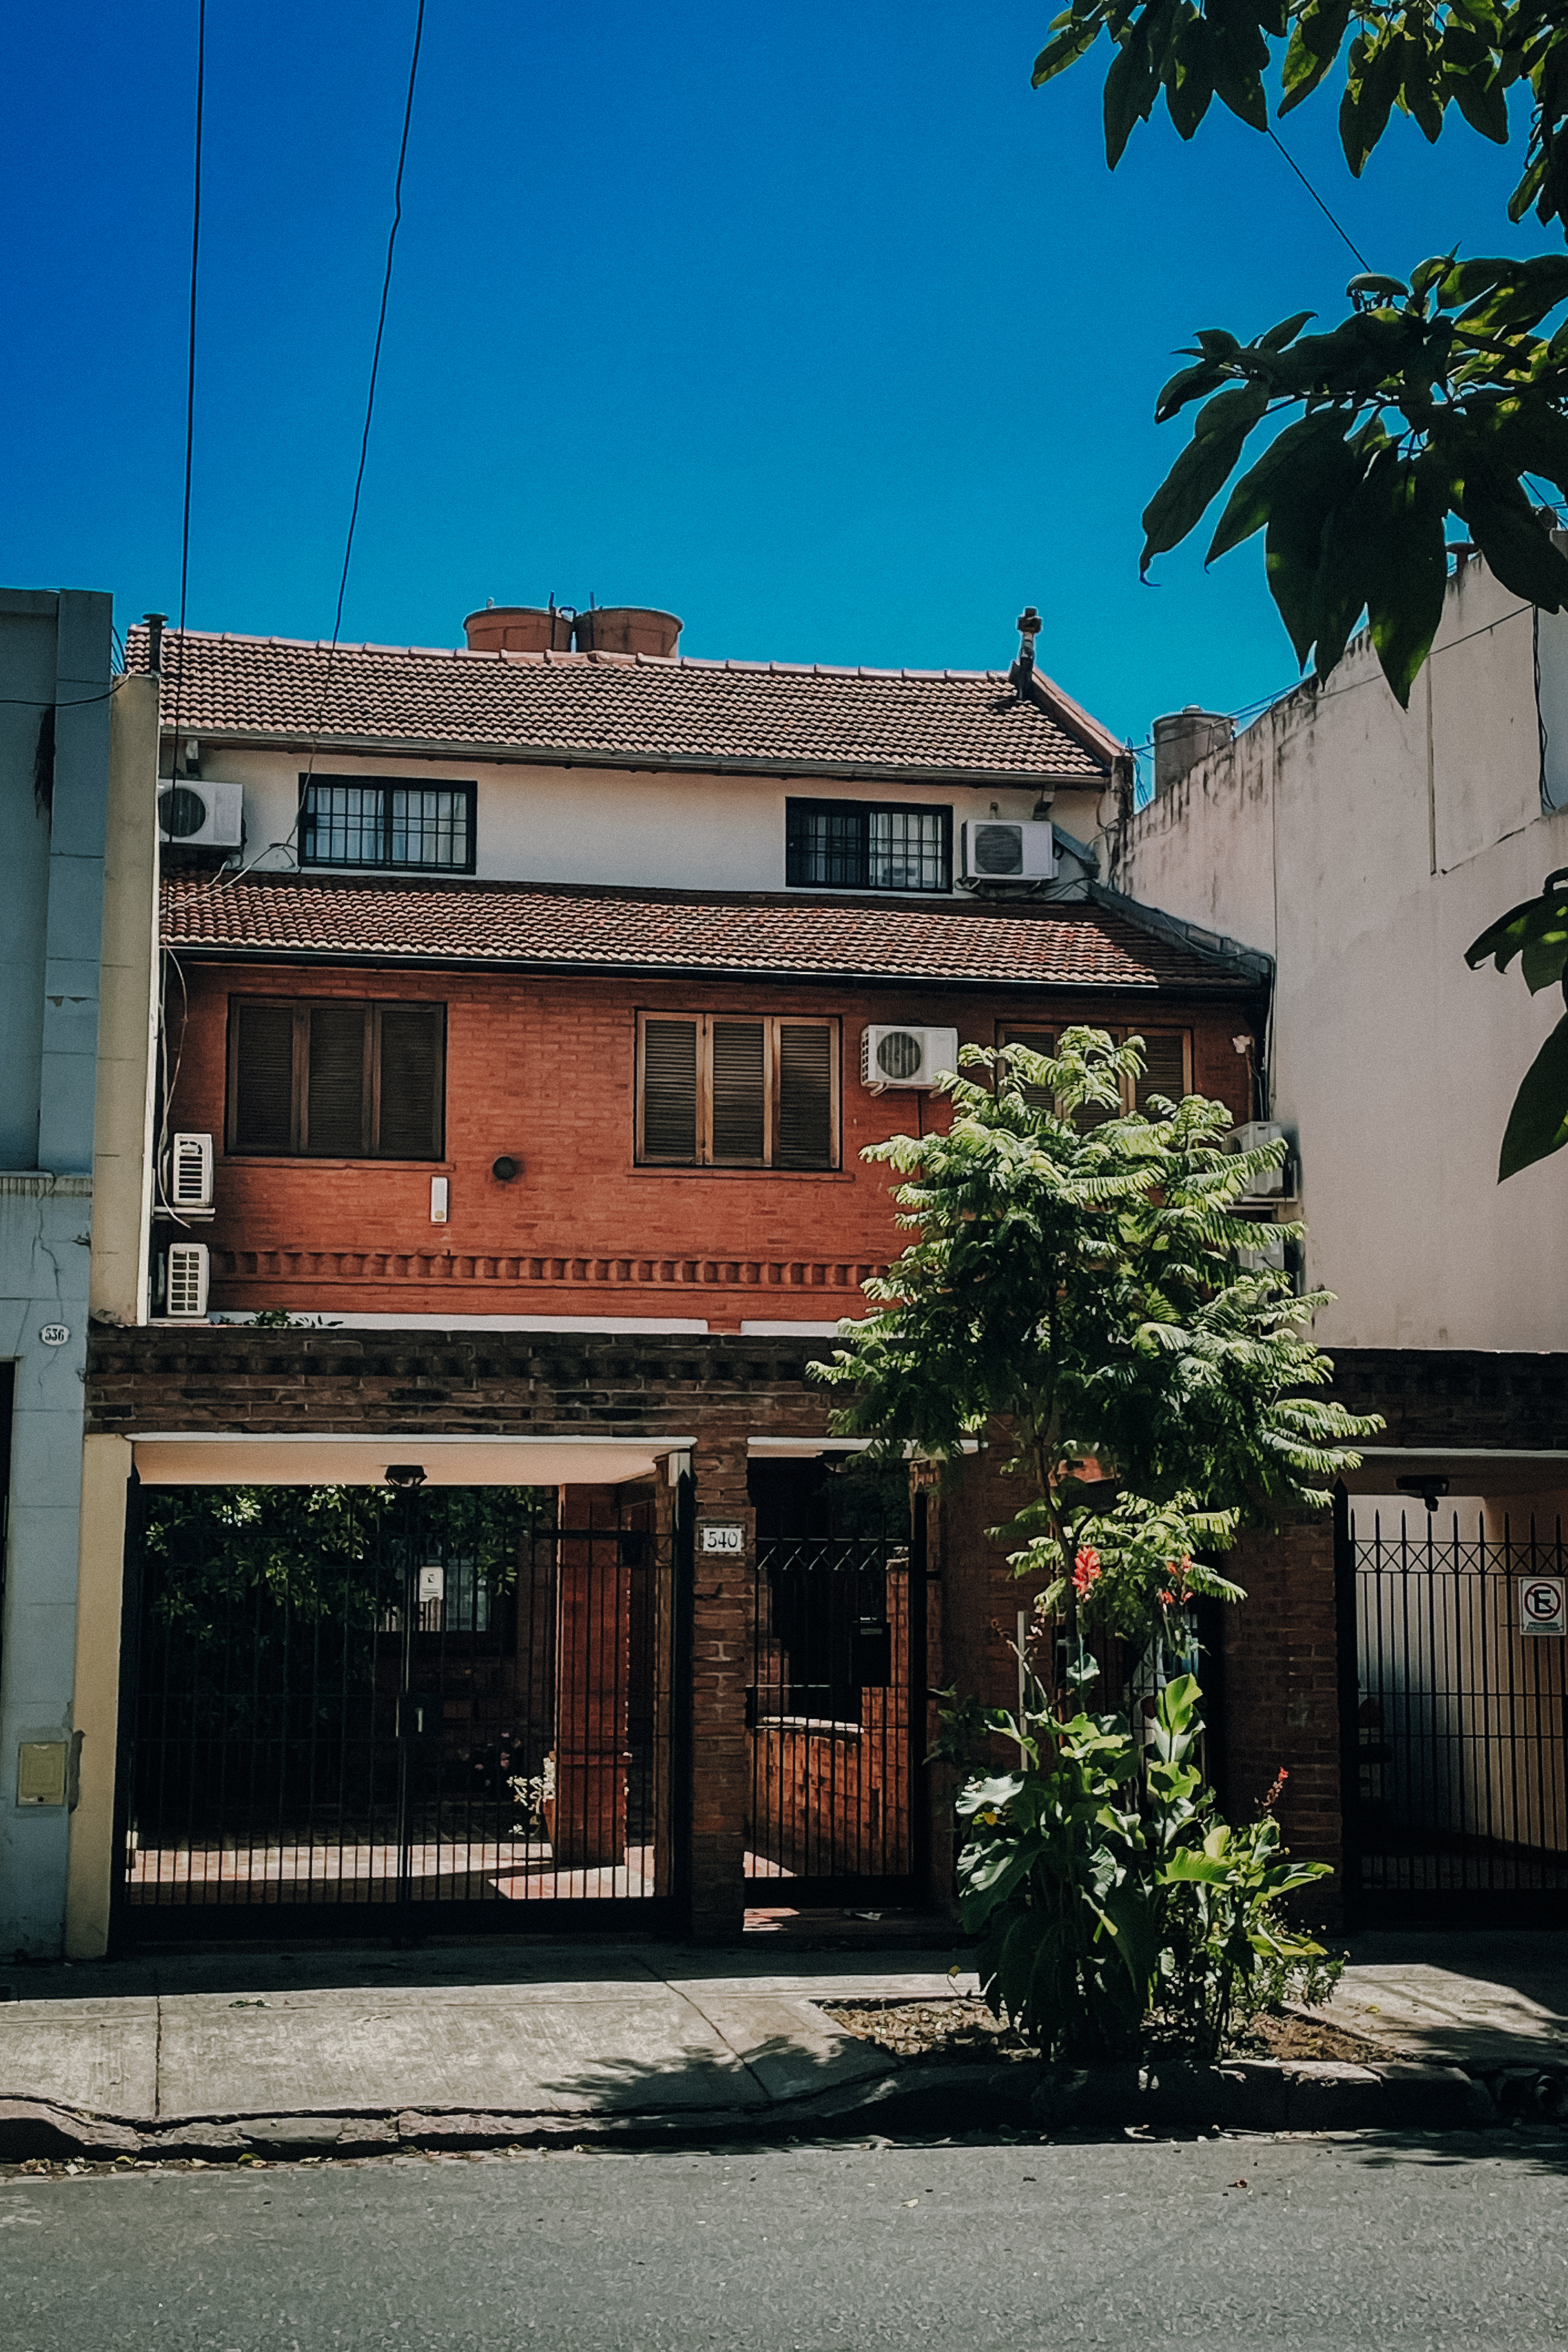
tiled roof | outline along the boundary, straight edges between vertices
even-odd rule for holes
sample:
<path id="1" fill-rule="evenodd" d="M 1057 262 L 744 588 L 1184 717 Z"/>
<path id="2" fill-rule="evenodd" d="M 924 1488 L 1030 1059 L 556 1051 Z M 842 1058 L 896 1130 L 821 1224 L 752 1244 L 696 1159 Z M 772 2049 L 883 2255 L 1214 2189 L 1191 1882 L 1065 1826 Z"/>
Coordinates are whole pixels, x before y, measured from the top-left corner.
<path id="1" fill-rule="evenodd" d="M 316 743 L 319 749 L 464 752 L 504 759 L 776 772 L 782 770 L 872 779 L 1100 780 L 1118 747 L 1110 734 L 1043 677 L 1023 700 L 1004 672 L 879 671 L 584 653 L 521 654 L 321 644 L 229 635 L 169 632 L 163 641 L 163 709 L 184 733 L 216 741 Z M 128 632 L 128 667 L 146 668 L 147 631 L 140 625 Z"/>
<path id="2" fill-rule="evenodd" d="M 1233 988 L 1255 983 L 1230 958 L 1204 954 L 1173 935 L 1090 902 L 1007 906 L 686 894 L 596 887 L 486 883 L 409 884 L 255 877 L 235 881 L 194 873 L 171 876 L 163 885 L 163 936 L 166 946 L 248 959 L 450 962 L 646 973 L 658 971 L 968 982 L 1005 985 L 1158 988 Z"/>

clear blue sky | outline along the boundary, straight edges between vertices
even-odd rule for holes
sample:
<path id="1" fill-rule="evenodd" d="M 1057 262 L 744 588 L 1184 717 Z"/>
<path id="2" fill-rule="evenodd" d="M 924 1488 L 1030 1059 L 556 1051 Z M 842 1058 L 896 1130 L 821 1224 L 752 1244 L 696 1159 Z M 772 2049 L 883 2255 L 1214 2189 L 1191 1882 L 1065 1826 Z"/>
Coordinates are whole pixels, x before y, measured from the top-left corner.
<path id="1" fill-rule="evenodd" d="M 1200 323 L 1251 331 L 1310 303 L 1337 317 L 1352 261 L 1276 152 L 1219 110 L 1186 148 L 1159 116 L 1109 174 L 1100 132 L 1100 60 L 1036 93 L 1028 71 L 1055 5 L 799 0 L 765 11 L 691 0 L 575 7 L 430 0 L 377 422 L 344 624 L 348 640 L 456 644 L 466 610 L 496 601 L 648 602 L 681 614 L 689 654 L 901 666 L 1005 666 L 1021 604 L 1039 604 L 1042 664 L 1118 732 L 1142 740 L 1156 711 L 1194 700 L 1233 709 L 1290 681 L 1293 657 L 1265 593 L 1257 542 L 1205 574 L 1185 551 L 1138 583 L 1139 512 L 1181 442 L 1150 417 L 1173 352 Z M 305 636 L 329 634 L 359 433 L 414 13 L 411 0 L 209 0 L 206 170 L 190 612 L 193 625 Z M 137 10 L 91 0 L 11 17 L 2 105 L 7 322 L 0 578 L 112 589 L 120 621 L 177 605 L 195 0 Z M 1376 267 L 1400 268 L 1450 245 L 1493 250 L 1517 163 L 1453 121 L 1436 152 L 1398 119 L 1359 186 L 1348 180 L 1321 99 L 1289 120 L 1284 134 Z"/>

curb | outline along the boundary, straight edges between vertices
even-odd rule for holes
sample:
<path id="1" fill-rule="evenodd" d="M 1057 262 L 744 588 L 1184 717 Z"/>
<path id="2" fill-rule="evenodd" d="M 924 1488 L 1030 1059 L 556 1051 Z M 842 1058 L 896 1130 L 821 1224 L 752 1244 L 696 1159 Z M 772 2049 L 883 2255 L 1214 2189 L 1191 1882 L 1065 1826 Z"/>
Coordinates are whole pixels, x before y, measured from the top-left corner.
<path id="1" fill-rule="evenodd" d="M 638 2115 L 393 2110 L 330 2115 L 209 2117 L 135 2128 L 122 2122 L 31 2098 L 0 2098 L 0 2163 L 32 2159 L 204 2161 L 521 2148 L 707 2147 L 723 2141 L 967 2132 L 1007 2128 L 1102 2137 L 1131 2130 L 1300 2132 L 1568 2127 L 1568 2070 L 1532 2065 L 1473 2074 L 1456 2065 L 1402 2060 L 1359 2066 L 1335 2063 L 1233 2060 L 1216 2064 L 1133 2063 L 1078 2068 L 1026 2062 L 963 2066 L 911 2063 L 871 2081 L 778 2101 L 761 2110 L 730 2107 Z"/>

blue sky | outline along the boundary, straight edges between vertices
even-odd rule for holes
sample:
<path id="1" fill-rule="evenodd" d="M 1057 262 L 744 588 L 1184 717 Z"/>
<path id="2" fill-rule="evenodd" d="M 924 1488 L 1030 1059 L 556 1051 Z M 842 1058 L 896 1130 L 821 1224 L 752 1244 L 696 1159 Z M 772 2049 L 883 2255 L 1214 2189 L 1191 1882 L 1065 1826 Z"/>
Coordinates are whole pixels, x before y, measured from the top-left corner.
<path id="1" fill-rule="evenodd" d="M 1155 712 L 1193 700 L 1231 709 L 1289 683 L 1294 661 L 1265 592 L 1257 542 L 1207 573 L 1185 550 L 1138 583 L 1139 511 L 1179 447 L 1181 428 L 1152 425 L 1152 396 L 1195 325 L 1253 331 L 1310 303 L 1337 317 L 1352 260 L 1275 152 L 1218 109 L 1188 147 L 1157 117 L 1110 175 L 1099 129 L 1102 59 L 1036 93 L 1028 71 L 1054 6 L 793 0 L 770 12 L 679 0 L 580 8 L 430 0 L 374 439 L 344 620 L 345 639 L 456 644 L 463 614 L 483 601 L 652 602 L 681 614 L 688 654 L 902 666 L 1005 666 L 1022 603 L 1042 610 L 1041 663 L 1118 732 L 1142 740 Z M 330 634 L 389 212 L 414 0 L 209 0 L 206 161 L 190 612 L 193 625 L 306 636 Z M 177 606 L 195 0 L 135 12 L 91 0 L 10 20 L 0 157 L 7 223 L 0 576 L 13 583 L 110 587 L 120 620 Z M 1399 268 L 1457 242 L 1475 253 L 1511 242 L 1501 207 L 1519 164 L 1454 121 L 1436 151 L 1397 120 L 1359 185 L 1349 180 L 1321 99 L 1289 120 L 1283 134 L 1376 267 Z"/>

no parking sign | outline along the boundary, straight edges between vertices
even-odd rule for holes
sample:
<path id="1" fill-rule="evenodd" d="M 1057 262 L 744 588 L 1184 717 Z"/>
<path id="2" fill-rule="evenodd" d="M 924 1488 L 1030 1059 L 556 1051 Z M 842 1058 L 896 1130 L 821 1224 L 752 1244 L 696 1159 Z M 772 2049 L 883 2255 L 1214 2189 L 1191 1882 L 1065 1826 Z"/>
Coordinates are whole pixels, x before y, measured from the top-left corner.
<path id="1" fill-rule="evenodd" d="M 1525 1635 L 1568 1635 L 1568 1579 L 1553 1575 L 1534 1575 L 1520 1580 L 1521 1627 Z"/>

